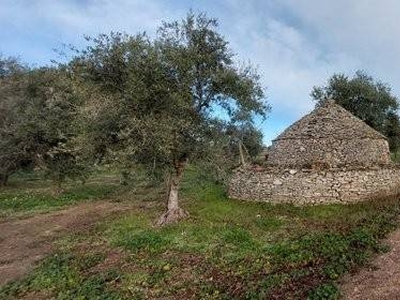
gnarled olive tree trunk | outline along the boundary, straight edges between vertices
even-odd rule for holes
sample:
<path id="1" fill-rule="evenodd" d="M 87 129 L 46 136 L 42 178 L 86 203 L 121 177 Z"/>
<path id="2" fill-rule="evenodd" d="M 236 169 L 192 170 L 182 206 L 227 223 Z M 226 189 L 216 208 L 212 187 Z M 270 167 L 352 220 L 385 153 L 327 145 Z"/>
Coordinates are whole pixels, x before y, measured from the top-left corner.
<path id="1" fill-rule="evenodd" d="M 169 188 L 167 202 L 167 210 L 156 222 L 156 226 L 162 226 L 166 224 L 172 223 L 177 221 L 188 216 L 188 212 L 183 209 L 179 207 L 179 189 L 184 169 L 187 163 L 187 160 L 180 160 L 174 163 L 174 171 L 171 175 L 169 181 Z"/>

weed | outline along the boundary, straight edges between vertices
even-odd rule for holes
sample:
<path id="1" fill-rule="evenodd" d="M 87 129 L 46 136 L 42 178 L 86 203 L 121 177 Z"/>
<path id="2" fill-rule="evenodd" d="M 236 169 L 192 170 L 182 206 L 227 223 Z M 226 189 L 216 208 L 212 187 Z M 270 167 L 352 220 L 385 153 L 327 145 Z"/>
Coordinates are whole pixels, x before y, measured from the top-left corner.
<path id="1" fill-rule="evenodd" d="M 18 213 L 24 213 L 46 211 L 68 205 L 72 205 L 84 201 L 91 201 L 108 197 L 121 190 L 121 187 L 108 183 L 89 183 L 85 185 L 80 185 L 70 186 L 65 192 L 60 195 L 56 196 L 52 194 L 52 190 L 48 188 L 46 181 L 41 186 L 37 181 L 35 187 L 36 188 L 25 190 L 10 188 L 0 191 L 0 207 L 1 215 L 8 216 Z"/>
<path id="2" fill-rule="evenodd" d="M 133 299 L 157 298 L 255 299 L 337 299 L 340 293 L 336 281 L 346 273 L 366 264 L 374 254 L 387 250 L 379 241 L 396 226 L 400 208 L 398 197 L 392 197 L 350 205 L 333 205 L 298 207 L 286 204 L 276 205 L 228 200 L 222 187 L 211 181 L 196 177 L 196 170 L 190 169 L 184 181 L 181 196 L 182 204 L 190 213 L 189 219 L 164 228 L 153 228 L 151 224 L 161 212 L 162 206 L 140 206 L 131 214 L 97 227 L 97 233 L 87 238 L 79 238 L 79 244 L 87 239 L 87 243 L 106 242 L 112 247 L 118 247 L 127 252 L 127 260 L 108 267 L 92 268 L 104 260 L 101 249 L 94 253 L 80 253 L 70 246 L 74 239 L 59 244 L 63 251 L 47 259 L 31 274 L 24 280 L 10 284 L 0 290 L 0 298 L 15 297 L 34 291 L 43 290 L 58 299 L 89 299 Z M 56 201 L 81 201 L 108 195 L 106 190 L 93 185 L 93 190 L 84 188 L 71 191 L 66 198 L 56 200 L 39 193 L 34 197 L 45 197 L 38 200 L 22 200 L 13 209 L 26 210 Z M 163 199 L 158 189 L 148 186 L 149 192 L 141 188 L 135 201 L 149 201 L 147 195 L 151 195 L 152 201 Z M 2 198 L 0 207 L 14 207 Z M 97 270 L 92 272 L 84 272 L 88 269 Z"/>
<path id="3" fill-rule="evenodd" d="M 160 252 L 164 250 L 168 247 L 169 243 L 168 237 L 163 236 L 161 232 L 157 231 L 146 230 L 138 233 L 130 233 L 128 232 L 118 237 L 115 244 L 118 246 L 122 246 L 129 250 L 133 252 L 144 251 L 152 253 Z"/>
<path id="4" fill-rule="evenodd" d="M 90 276 L 85 278 L 81 275 L 80 271 L 84 270 L 90 266 L 97 263 L 102 259 L 101 256 L 86 255 L 85 257 L 78 257 L 68 253 L 58 253 L 44 260 L 39 268 L 26 278 L 20 282 L 15 282 L 8 285 L 4 288 L 0 290 L 0 299 L 11 299 L 18 296 L 24 295 L 25 293 L 34 291 L 38 292 L 46 290 L 55 296 L 58 300 L 77 299 L 88 299 L 111 300 L 121 299 L 116 292 L 107 290 L 106 282 L 111 279 L 103 275 Z"/>
<path id="5" fill-rule="evenodd" d="M 339 291 L 337 286 L 333 284 L 324 284 L 319 286 L 315 289 L 311 291 L 308 297 L 309 300 L 323 300 L 321 299 L 328 300 L 334 300 L 339 298 Z"/>

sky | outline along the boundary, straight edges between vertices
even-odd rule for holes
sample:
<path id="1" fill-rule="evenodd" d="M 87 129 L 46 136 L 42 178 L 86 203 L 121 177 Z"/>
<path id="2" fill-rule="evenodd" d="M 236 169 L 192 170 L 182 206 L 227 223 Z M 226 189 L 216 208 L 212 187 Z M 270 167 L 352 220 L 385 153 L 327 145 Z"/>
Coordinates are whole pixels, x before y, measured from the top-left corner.
<path id="1" fill-rule="evenodd" d="M 289 125 L 313 109 L 314 104 L 309 94 L 314 86 L 324 85 L 334 73 L 344 73 L 351 76 L 356 70 L 361 69 L 378 79 L 392 86 L 395 95 L 400 95 L 400 74 L 398 70 L 400 53 L 400 1 L 394 0 L 247 0 L 164 0 L 0 0 L 0 52 L 5 56 L 18 56 L 22 61 L 34 66 L 48 65 L 52 59 L 59 59 L 54 49 L 62 49 L 62 44 L 71 44 L 82 48 L 85 44 L 84 35 L 94 36 L 100 33 L 118 31 L 134 34 L 145 31 L 152 37 L 162 21 L 171 21 L 183 18 L 191 8 L 196 12 L 205 12 L 209 16 L 219 19 L 219 30 L 229 42 L 238 63 L 250 63 L 257 67 L 262 83 L 266 90 L 266 101 L 273 107 L 266 121 L 256 123 L 264 135 L 264 141 L 267 145 Z"/>

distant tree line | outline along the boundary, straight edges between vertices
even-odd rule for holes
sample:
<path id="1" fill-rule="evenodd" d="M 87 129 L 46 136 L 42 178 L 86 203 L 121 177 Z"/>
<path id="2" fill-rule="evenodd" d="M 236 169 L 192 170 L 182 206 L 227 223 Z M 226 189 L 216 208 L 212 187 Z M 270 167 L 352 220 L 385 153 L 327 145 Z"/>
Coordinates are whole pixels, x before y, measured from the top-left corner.
<path id="1" fill-rule="evenodd" d="M 209 168 L 217 177 L 236 165 L 241 147 L 245 147 L 247 155 L 256 156 L 262 147 L 262 135 L 254 125 L 255 117 L 265 118 L 269 110 L 259 76 L 252 66 L 237 64 L 226 40 L 217 31 L 217 21 L 204 15 L 190 12 L 184 20 L 162 24 L 153 40 L 145 34 L 131 35 L 116 33 L 87 38 L 88 46 L 83 49 L 72 49 L 74 53 L 68 62 L 42 68 L 31 68 L 12 58 L 0 58 L 0 184 L 5 185 L 10 175 L 22 169 L 39 168 L 61 188 L 61 183 L 66 179 L 86 178 L 94 166 L 105 163 L 116 165 L 125 175 L 140 166 L 153 176 L 167 175 L 168 187 L 167 211 L 158 221 L 159 225 L 174 221 L 188 215 L 179 205 L 178 192 L 183 172 L 189 163 Z"/>

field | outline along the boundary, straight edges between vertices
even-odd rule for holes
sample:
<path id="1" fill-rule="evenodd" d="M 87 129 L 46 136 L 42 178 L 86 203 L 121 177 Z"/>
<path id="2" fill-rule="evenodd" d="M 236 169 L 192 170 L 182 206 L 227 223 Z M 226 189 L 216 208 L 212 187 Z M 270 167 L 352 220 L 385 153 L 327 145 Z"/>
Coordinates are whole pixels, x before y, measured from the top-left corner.
<path id="1" fill-rule="evenodd" d="M 161 228 L 152 227 L 153 221 L 163 212 L 164 198 L 163 186 L 138 182 L 128 186 L 120 186 L 118 176 L 99 174 L 85 184 L 69 182 L 63 195 L 53 195 L 51 184 L 32 175 L 20 175 L 11 180 L 11 186 L 0 192 L 0 224 L 24 219 L 84 203 L 90 205 L 102 201 L 110 201 L 130 208 L 105 217 L 94 225 L 79 231 L 71 231 L 54 239 L 54 250 L 37 264 L 34 270 L 17 280 L 0 287 L 0 299 L 148 299 L 337 299 L 340 295 L 340 280 L 344 274 L 355 271 L 368 263 L 373 256 L 388 249 L 380 240 L 396 227 L 400 204 L 397 196 L 353 205 L 331 205 L 304 207 L 295 207 L 291 205 L 271 205 L 264 203 L 252 203 L 228 199 L 222 187 L 192 168 L 186 172 L 181 192 L 182 206 L 189 211 L 191 217 L 179 223 Z"/>

